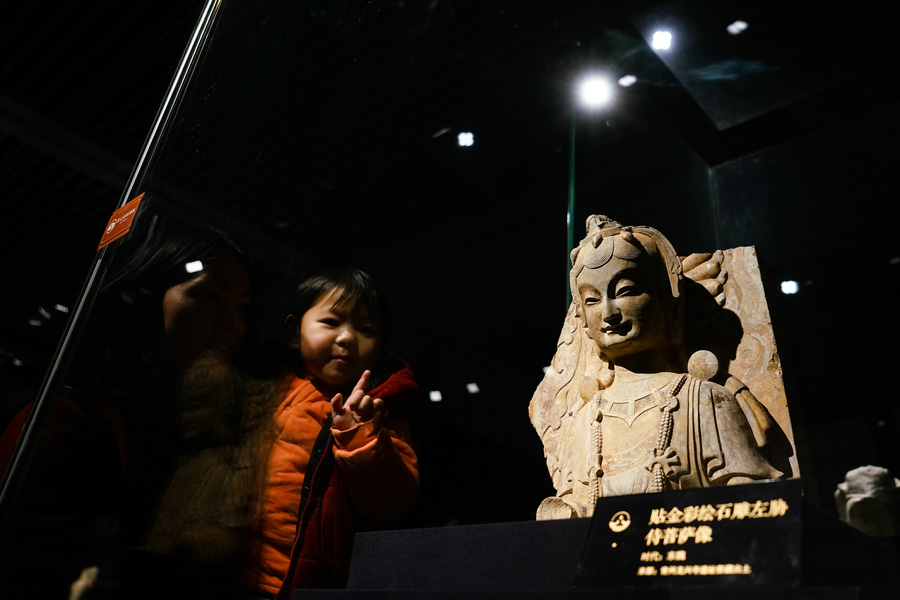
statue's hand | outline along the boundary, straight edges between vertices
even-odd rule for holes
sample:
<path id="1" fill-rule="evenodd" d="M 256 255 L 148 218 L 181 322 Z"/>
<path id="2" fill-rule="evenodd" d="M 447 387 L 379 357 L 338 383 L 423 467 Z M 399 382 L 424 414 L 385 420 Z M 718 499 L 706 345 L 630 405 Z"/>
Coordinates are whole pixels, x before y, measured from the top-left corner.
<path id="1" fill-rule="evenodd" d="M 727 271 L 723 268 L 724 254 L 720 249 L 713 253 L 695 253 L 682 258 L 683 272 L 685 276 L 703 286 L 716 301 L 719 306 L 725 305 L 724 285 L 727 280 Z"/>
<path id="2" fill-rule="evenodd" d="M 574 518 L 585 515 L 580 515 L 578 509 L 559 497 L 554 496 L 543 499 L 536 512 L 536 520 L 540 521 L 545 520 L 554 520 Z"/>

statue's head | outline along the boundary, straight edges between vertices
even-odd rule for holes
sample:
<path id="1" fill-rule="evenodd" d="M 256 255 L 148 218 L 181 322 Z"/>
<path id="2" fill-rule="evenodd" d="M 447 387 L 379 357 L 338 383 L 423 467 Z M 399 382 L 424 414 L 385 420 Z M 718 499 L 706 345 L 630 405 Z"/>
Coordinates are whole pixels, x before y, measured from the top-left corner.
<path id="1" fill-rule="evenodd" d="M 623 357 L 644 353 L 680 351 L 683 331 L 682 263 L 667 239 L 657 230 L 647 227 L 625 227 L 600 214 L 588 218 L 586 236 L 571 253 L 573 267 L 570 276 L 570 287 L 578 316 L 603 357 L 613 362 Z"/>

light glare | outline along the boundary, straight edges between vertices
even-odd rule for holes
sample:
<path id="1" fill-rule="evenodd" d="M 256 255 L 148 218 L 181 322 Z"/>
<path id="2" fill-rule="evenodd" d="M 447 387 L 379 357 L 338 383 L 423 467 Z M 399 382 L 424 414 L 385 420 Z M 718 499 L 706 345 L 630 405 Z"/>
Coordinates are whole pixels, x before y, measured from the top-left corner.
<path id="1" fill-rule="evenodd" d="M 70 309 L 66 306 L 60 304 L 56 304 L 54 308 L 58 311 L 62 313 L 68 313 Z"/>
<path id="2" fill-rule="evenodd" d="M 189 262 L 185 264 L 185 268 L 188 273 L 195 273 L 203 270 L 203 266 L 202 262 L 198 260 L 199 261 L 195 261 Z"/>
<path id="3" fill-rule="evenodd" d="M 671 48 L 673 37 L 670 32 L 661 30 L 654 32 L 651 42 L 651 47 L 656 50 L 668 50 Z"/>
<path id="4" fill-rule="evenodd" d="M 458 134 L 458 145 L 461 147 L 469 147 L 474 145 L 474 134 L 471 132 L 462 132 Z"/>
<path id="5" fill-rule="evenodd" d="M 477 383 L 469 383 L 465 386 L 469 394 L 476 394 L 480 392 L 480 389 Z"/>
<path id="6" fill-rule="evenodd" d="M 441 402 L 442 400 L 442 395 L 440 391 L 434 390 L 429 392 L 429 399 L 433 402 Z"/>
<path id="7" fill-rule="evenodd" d="M 613 93 L 613 87 L 607 79 L 595 76 L 587 79 L 582 82 L 579 89 L 581 101 L 586 106 L 592 108 L 600 107 L 606 104 L 611 100 Z"/>
<path id="8" fill-rule="evenodd" d="M 622 87 L 629 87 L 637 82 L 637 78 L 633 75 L 628 74 L 622 77 L 618 80 L 618 84 Z"/>
<path id="9" fill-rule="evenodd" d="M 799 289 L 799 285 L 798 282 L 791 280 L 781 282 L 781 289 L 782 293 L 789 295 L 798 293 Z"/>
<path id="10" fill-rule="evenodd" d="M 727 26 L 727 31 L 732 35 L 737 35 L 743 32 L 748 28 L 748 24 L 741 20 L 736 20 L 736 21 Z"/>

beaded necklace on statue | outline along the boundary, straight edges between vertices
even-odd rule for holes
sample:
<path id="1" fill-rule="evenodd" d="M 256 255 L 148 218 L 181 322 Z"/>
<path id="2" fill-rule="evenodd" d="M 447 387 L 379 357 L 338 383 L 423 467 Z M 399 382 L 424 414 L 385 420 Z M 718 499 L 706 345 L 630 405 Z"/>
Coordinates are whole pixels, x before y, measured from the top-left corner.
<path id="1" fill-rule="evenodd" d="M 665 482 L 665 464 L 673 458 L 674 451 L 671 447 L 674 420 L 672 413 L 679 405 L 677 397 L 687 379 L 686 373 L 675 376 L 659 390 L 644 395 L 658 395 L 656 405 L 660 412 L 657 428 L 656 444 L 651 453 L 651 477 L 648 492 L 656 492 L 663 491 Z M 601 410 L 602 390 L 594 395 L 591 401 L 591 409 L 593 417 L 591 424 L 591 444 L 594 450 L 595 461 L 593 465 L 593 475 L 590 482 L 590 492 L 593 505 L 600 496 L 600 480 L 603 475 L 602 454 L 603 447 L 600 423 L 604 417 Z M 630 426 L 640 413 L 627 420 Z M 641 411 L 649 410 L 650 406 Z"/>

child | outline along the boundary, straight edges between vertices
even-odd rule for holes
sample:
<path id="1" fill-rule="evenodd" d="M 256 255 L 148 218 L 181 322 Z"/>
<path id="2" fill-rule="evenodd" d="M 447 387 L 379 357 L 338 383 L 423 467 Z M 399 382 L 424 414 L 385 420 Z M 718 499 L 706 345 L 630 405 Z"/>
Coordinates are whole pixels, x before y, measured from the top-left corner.
<path id="1" fill-rule="evenodd" d="M 397 518 L 411 506 L 418 492 L 418 466 L 405 422 L 394 414 L 398 406 L 417 393 L 417 385 L 407 365 L 381 348 L 387 324 L 383 304 L 368 275 L 358 270 L 347 270 L 309 278 L 298 289 L 296 306 L 285 322 L 289 347 L 298 353 L 294 372 L 285 379 L 286 393 L 275 413 L 275 440 L 269 455 L 268 480 L 261 521 L 251 538 L 249 567 L 244 579 L 251 592 L 287 598 L 294 589 L 305 587 L 343 587 L 347 577 L 354 532 L 354 515 L 381 522 Z"/>

